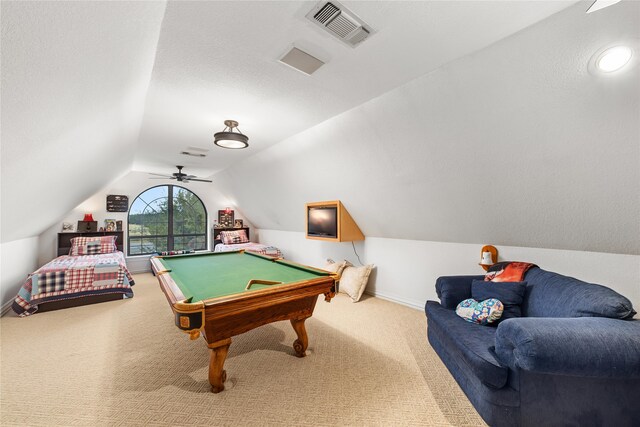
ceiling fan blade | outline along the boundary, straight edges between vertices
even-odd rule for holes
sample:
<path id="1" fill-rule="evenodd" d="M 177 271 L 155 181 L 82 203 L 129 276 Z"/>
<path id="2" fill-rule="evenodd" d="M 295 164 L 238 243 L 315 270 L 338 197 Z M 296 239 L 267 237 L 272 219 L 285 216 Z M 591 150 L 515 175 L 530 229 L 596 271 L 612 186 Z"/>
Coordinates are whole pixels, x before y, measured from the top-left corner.
<path id="1" fill-rule="evenodd" d="M 194 178 L 190 178 L 190 181 L 207 182 L 211 183 L 212 182 L 214 181 L 209 180 Z"/>
<path id="2" fill-rule="evenodd" d="M 171 178 L 172 176 L 170 175 L 154 173 L 147 173 L 150 175 L 158 176 L 162 177 Z"/>
<path id="3" fill-rule="evenodd" d="M 167 180 L 172 179 L 176 179 L 173 177 L 149 177 L 149 179 L 163 179 Z"/>

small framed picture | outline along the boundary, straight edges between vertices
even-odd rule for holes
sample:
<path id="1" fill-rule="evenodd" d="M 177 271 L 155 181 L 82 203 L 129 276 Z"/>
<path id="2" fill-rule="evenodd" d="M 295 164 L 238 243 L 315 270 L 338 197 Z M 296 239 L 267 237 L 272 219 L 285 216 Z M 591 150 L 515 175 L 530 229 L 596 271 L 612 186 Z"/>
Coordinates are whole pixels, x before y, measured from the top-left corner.
<path id="1" fill-rule="evenodd" d="M 219 210 L 218 213 L 218 222 L 222 228 L 232 228 L 234 224 L 234 211 L 232 210 Z"/>
<path id="2" fill-rule="evenodd" d="M 70 222 L 63 222 L 62 227 L 62 232 L 74 232 L 75 230 L 74 224 Z"/>
<path id="3" fill-rule="evenodd" d="M 116 220 L 114 219 L 105 219 L 105 228 L 104 226 L 105 231 L 116 231 Z"/>
<path id="4" fill-rule="evenodd" d="M 243 228 L 243 220 L 241 219 L 235 219 L 234 224 L 234 228 Z"/>
<path id="5" fill-rule="evenodd" d="M 121 220 L 117 220 L 116 223 L 116 231 L 123 231 L 123 221 Z"/>

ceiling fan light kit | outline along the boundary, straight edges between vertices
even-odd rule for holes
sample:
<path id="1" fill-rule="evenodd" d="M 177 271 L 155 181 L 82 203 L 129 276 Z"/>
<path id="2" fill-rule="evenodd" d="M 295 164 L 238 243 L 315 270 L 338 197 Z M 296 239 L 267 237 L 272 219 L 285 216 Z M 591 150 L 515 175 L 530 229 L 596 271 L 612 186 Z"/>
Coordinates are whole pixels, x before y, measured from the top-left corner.
<path id="1" fill-rule="evenodd" d="M 248 147 L 248 137 L 240 132 L 238 128 L 238 122 L 233 120 L 224 120 L 225 127 L 222 131 L 214 134 L 214 144 L 220 147 L 230 149 L 243 149 Z M 237 128 L 237 132 L 232 131 Z"/>

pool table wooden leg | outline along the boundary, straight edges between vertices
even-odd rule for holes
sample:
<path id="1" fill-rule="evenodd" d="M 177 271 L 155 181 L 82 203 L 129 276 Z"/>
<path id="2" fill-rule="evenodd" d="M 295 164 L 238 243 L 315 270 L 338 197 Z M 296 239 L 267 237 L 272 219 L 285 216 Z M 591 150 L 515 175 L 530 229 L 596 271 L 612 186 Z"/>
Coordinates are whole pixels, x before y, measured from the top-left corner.
<path id="1" fill-rule="evenodd" d="M 211 385 L 211 391 L 214 393 L 218 393 L 224 390 L 224 383 L 226 379 L 226 372 L 223 368 L 227 355 L 228 350 L 231 343 L 231 339 L 225 339 L 208 345 L 211 351 L 209 369 L 209 381 Z"/>
<path id="2" fill-rule="evenodd" d="M 297 357 L 305 357 L 308 344 L 308 337 L 306 331 L 304 321 L 305 323 L 306 317 L 301 319 L 290 319 L 291 323 L 298 337 L 299 338 L 294 341 L 293 346 Z"/>

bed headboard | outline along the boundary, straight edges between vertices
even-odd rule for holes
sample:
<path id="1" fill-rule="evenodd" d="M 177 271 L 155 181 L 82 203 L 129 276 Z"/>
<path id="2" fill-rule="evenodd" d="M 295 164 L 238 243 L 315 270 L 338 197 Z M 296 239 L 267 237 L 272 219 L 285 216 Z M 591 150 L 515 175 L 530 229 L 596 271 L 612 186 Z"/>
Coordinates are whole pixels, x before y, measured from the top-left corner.
<path id="1" fill-rule="evenodd" d="M 112 231 L 104 232 L 74 232 L 58 233 L 58 237 L 57 256 L 68 255 L 71 248 L 71 239 L 77 237 L 113 236 L 117 236 L 116 243 L 117 250 L 124 252 L 124 246 L 123 231 Z"/>
<path id="2" fill-rule="evenodd" d="M 221 239 L 220 239 L 219 235 L 221 231 L 233 231 L 244 230 L 246 234 L 248 239 L 250 240 L 250 236 L 249 227 L 244 227 L 240 228 L 214 228 L 213 247 L 211 248 L 215 248 L 216 245 L 222 243 Z"/>

